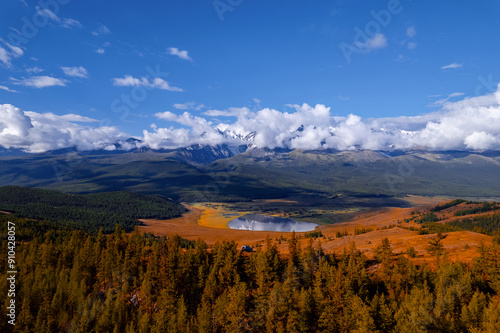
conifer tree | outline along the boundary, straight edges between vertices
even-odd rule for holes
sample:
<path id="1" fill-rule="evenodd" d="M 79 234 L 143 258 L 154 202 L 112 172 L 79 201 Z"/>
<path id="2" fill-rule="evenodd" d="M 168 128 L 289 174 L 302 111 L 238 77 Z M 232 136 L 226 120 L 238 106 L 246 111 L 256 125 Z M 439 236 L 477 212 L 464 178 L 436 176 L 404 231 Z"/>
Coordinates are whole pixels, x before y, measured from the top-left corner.
<path id="1" fill-rule="evenodd" d="M 434 256 L 438 256 L 441 255 L 444 249 L 443 244 L 442 246 L 441 240 L 444 238 L 440 231 L 435 237 L 431 238 L 431 239 L 428 243 L 427 249 L 428 253 Z"/>
<path id="2" fill-rule="evenodd" d="M 483 320 L 483 316 L 488 303 L 486 296 L 477 289 L 468 305 L 464 304 L 462 308 L 461 315 L 461 321 L 468 331 L 480 330 Z"/>
<path id="3" fill-rule="evenodd" d="M 414 288 L 409 295 L 405 297 L 403 302 L 395 315 L 396 323 L 395 331 L 403 333 L 410 332 L 422 333 L 432 331 L 436 325 L 435 319 L 432 314 L 433 310 L 434 300 L 426 285 L 424 288 Z"/>
<path id="4" fill-rule="evenodd" d="M 481 326 L 483 332 L 492 333 L 496 332 L 500 332 L 500 300 L 497 294 L 495 298 L 490 301 L 488 308 L 484 311 L 483 320 Z"/>

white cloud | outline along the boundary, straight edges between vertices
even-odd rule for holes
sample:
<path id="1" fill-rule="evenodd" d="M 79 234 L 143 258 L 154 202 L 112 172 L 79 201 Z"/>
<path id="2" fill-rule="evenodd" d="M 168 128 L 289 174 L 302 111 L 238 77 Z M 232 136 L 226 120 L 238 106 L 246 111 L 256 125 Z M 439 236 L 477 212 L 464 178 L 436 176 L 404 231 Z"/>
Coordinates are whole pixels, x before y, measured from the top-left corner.
<path id="1" fill-rule="evenodd" d="M 460 92 L 456 92 L 448 95 L 446 98 L 440 99 L 431 103 L 429 106 L 432 107 L 441 107 L 443 106 L 450 101 L 451 98 L 462 96 L 466 94 Z M 435 97 L 439 97 L 441 95 L 434 95 Z"/>
<path id="2" fill-rule="evenodd" d="M 185 112 L 180 115 L 169 111 L 154 114 L 157 119 L 167 125 L 162 127 L 153 124 L 149 130 L 144 130 L 141 145 L 155 149 L 184 147 L 195 144 L 214 145 L 225 143 L 230 145 L 249 144 L 255 147 L 302 149 L 324 149 L 329 148 L 341 150 L 364 149 L 378 150 L 424 148 L 431 150 L 470 149 L 475 150 L 500 149 L 500 84 L 496 93 L 450 102 L 450 98 L 463 96 L 462 92 L 449 95 L 438 111 L 418 116 L 364 119 L 354 114 L 344 117 L 332 116 L 329 107 L 322 105 L 290 105 L 291 110 L 287 112 L 266 108 L 255 111 L 244 108 L 230 108 L 224 111 L 210 110 L 219 116 L 230 115 L 237 117 L 231 122 L 221 122 Z M 19 147 L 35 152 L 52 149 L 76 146 L 82 149 L 109 148 L 111 143 L 127 136 L 114 127 L 90 127 L 96 120 L 74 114 L 60 116 L 49 113 L 24 112 L 11 105 L 1 105 L 0 110 L 0 145 L 7 147 Z M 155 85 L 153 81 L 131 77 L 122 82 L 125 86 Z"/>
<path id="3" fill-rule="evenodd" d="M 117 141 L 126 139 L 128 136 L 121 132 L 115 127 L 109 126 L 93 127 L 80 125 L 74 122 L 81 122 L 90 123 L 97 122 L 97 120 L 73 114 L 59 116 L 52 113 L 40 113 L 29 111 L 23 111 L 13 105 L 5 104 L 0 106 L 0 145 L 9 148 L 22 148 L 29 152 L 38 152 L 69 147 L 76 147 L 81 150 L 100 149 L 104 149 Z"/>
<path id="4" fill-rule="evenodd" d="M 413 42 L 409 42 L 407 46 L 409 50 L 415 49 L 417 47 L 417 43 Z"/>
<path id="5" fill-rule="evenodd" d="M 247 107 L 239 108 L 232 107 L 226 110 L 216 110 L 214 109 L 205 111 L 203 114 L 207 116 L 218 117 L 218 116 L 229 117 L 237 117 L 241 115 L 243 113 L 249 112 L 250 111 Z"/>
<path id="6" fill-rule="evenodd" d="M 77 20 L 69 18 L 64 18 L 61 23 L 63 27 L 68 28 L 80 28 L 84 26 Z"/>
<path id="7" fill-rule="evenodd" d="M 48 112 L 50 113 L 44 113 L 43 116 L 45 120 L 45 121 L 49 121 L 53 123 L 57 123 L 58 121 L 77 122 L 84 122 L 89 123 L 94 122 L 98 122 L 98 120 L 83 116 L 75 114 L 56 115 L 52 113 Z M 34 118 L 41 117 L 38 113 L 30 111 L 24 111 L 25 115 L 30 116 L 28 117 Z"/>
<path id="8" fill-rule="evenodd" d="M 367 53 L 373 50 L 384 48 L 386 48 L 388 45 L 386 37 L 381 33 L 378 33 L 364 43 L 360 42 L 355 43 L 355 44 L 360 50 L 361 51 Z"/>
<path id="9" fill-rule="evenodd" d="M 127 74 L 124 78 L 112 78 L 113 85 L 118 86 L 140 86 L 153 89 L 158 89 L 172 91 L 180 92 L 184 91 L 181 88 L 170 86 L 168 82 L 160 78 L 155 78 L 151 80 L 145 77 L 135 78 Z"/>
<path id="10" fill-rule="evenodd" d="M 66 75 L 73 77 L 88 78 L 88 74 L 86 69 L 85 68 L 80 66 L 81 67 L 61 67 L 61 68 Z"/>
<path id="11" fill-rule="evenodd" d="M 6 42 L 3 43 L 9 48 L 12 55 L 17 58 L 18 57 L 22 56 L 24 53 L 24 52 L 20 47 L 14 46 Z"/>
<path id="12" fill-rule="evenodd" d="M 496 137 L 493 135 L 484 131 L 474 132 L 465 138 L 464 142 L 466 146 L 466 148 L 476 150 L 485 150 L 498 148 L 500 145 L 500 137 Z"/>
<path id="13" fill-rule="evenodd" d="M 20 47 L 14 46 L 12 45 L 0 38 L 0 45 L 4 45 L 2 46 L 4 47 L 0 46 L 0 60 L 5 66 L 10 67 L 13 65 L 11 63 L 12 59 L 13 59 L 21 57 L 24 53 L 24 52 Z"/>
<path id="14" fill-rule="evenodd" d="M 4 63 L 5 65 L 10 66 L 11 64 L 11 58 L 7 50 L 2 47 L 0 47 L 0 61 Z"/>
<path id="15" fill-rule="evenodd" d="M 24 114 L 21 110 L 9 104 L 0 105 L 0 145 L 1 145 L 7 148 L 16 147 L 27 145 L 29 141 L 27 137 L 29 133 L 29 129 L 33 127 L 31 123 L 31 119 Z"/>
<path id="16" fill-rule="evenodd" d="M 41 8 L 38 6 L 36 6 L 36 10 L 38 15 L 46 17 L 54 21 L 59 22 L 61 21 L 59 17 L 54 13 L 50 10 L 46 8 Z"/>
<path id="17" fill-rule="evenodd" d="M 70 18 L 62 18 L 64 19 L 59 18 L 56 14 L 49 9 L 47 8 L 41 8 L 38 6 L 36 6 L 36 10 L 38 15 L 46 17 L 60 24 L 62 27 L 67 28 L 80 28 L 84 26 L 78 21 L 78 20 Z"/>
<path id="18" fill-rule="evenodd" d="M 249 143 L 241 138 L 249 136 L 253 139 L 249 142 L 256 147 L 303 149 L 321 149 L 330 148 L 342 150 L 357 149 L 387 150 L 392 149 L 409 149 L 417 147 L 425 147 L 432 150 L 467 149 L 500 149 L 500 85 L 497 93 L 465 99 L 455 102 L 448 101 L 454 97 L 464 96 L 460 93 L 449 94 L 439 111 L 412 117 L 404 117 L 365 119 L 353 114 L 346 117 L 333 117 L 330 113 L 330 109 L 323 105 L 310 106 L 306 104 L 292 106 L 295 112 L 282 112 L 267 108 L 254 112 L 244 108 L 231 108 L 225 111 L 211 110 L 204 113 L 213 116 L 237 116 L 233 123 L 212 123 L 201 117 L 197 117 L 186 112 L 181 115 L 177 115 L 171 112 L 156 114 L 157 118 L 181 124 L 184 128 L 162 128 L 155 125 L 152 132 L 144 130 L 144 144 L 156 148 L 173 148 L 192 144 Z"/>
<path id="19" fill-rule="evenodd" d="M 200 144 L 217 145 L 223 143 L 225 139 L 216 128 L 212 126 L 212 123 L 201 117 L 197 117 L 185 112 L 181 115 L 177 115 L 171 112 L 167 111 L 162 113 L 156 113 L 155 117 L 165 120 L 179 123 L 190 128 L 158 128 L 153 123 L 153 133 L 146 130 L 142 131 L 144 136 L 143 140 L 148 146 L 154 149 L 183 147 L 195 144 Z"/>
<path id="20" fill-rule="evenodd" d="M 44 69 L 37 67 L 33 67 L 29 68 L 26 68 L 26 72 L 32 74 L 37 74 L 44 71 Z"/>
<path id="21" fill-rule="evenodd" d="M 97 36 L 101 35 L 110 34 L 111 32 L 108 27 L 104 25 L 100 25 L 97 29 L 91 32 L 93 34 L 91 35 Z"/>
<path id="22" fill-rule="evenodd" d="M 454 62 L 455 63 L 452 63 L 448 65 L 442 66 L 441 69 L 443 70 L 448 69 L 452 69 L 459 68 L 463 67 L 463 64 L 458 63 Z"/>
<path id="23" fill-rule="evenodd" d="M 178 48 L 172 47 L 168 49 L 169 54 L 172 55 L 178 56 L 180 59 L 192 61 L 188 54 L 188 51 L 182 50 L 184 51 L 179 50 Z"/>
<path id="24" fill-rule="evenodd" d="M 382 34 L 378 33 L 380 34 L 376 34 L 373 38 L 368 41 L 367 46 L 368 50 L 375 49 L 384 48 L 388 46 L 386 37 Z"/>
<path id="25" fill-rule="evenodd" d="M 19 91 L 13 90 L 11 89 L 6 86 L 0 85 L 0 90 L 3 90 L 9 92 L 17 92 Z"/>
<path id="26" fill-rule="evenodd" d="M 99 54 L 104 54 L 105 53 L 105 49 L 103 48 L 97 48 L 95 52 Z"/>
<path id="27" fill-rule="evenodd" d="M 416 30 L 414 26 L 410 26 L 408 27 L 406 32 L 408 37 L 413 38 L 416 34 Z"/>
<path id="28" fill-rule="evenodd" d="M 175 108 L 181 110 L 194 110 L 198 111 L 206 107 L 205 106 L 204 104 L 198 104 L 194 102 L 187 102 L 185 103 L 177 103 L 173 105 L 174 107 Z"/>
<path id="29" fill-rule="evenodd" d="M 35 76 L 28 78 L 24 78 L 21 80 L 11 78 L 14 84 L 37 88 L 42 88 L 54 86 L 65 86 L 68 81 L 66 80 L 48 76 Z"/>

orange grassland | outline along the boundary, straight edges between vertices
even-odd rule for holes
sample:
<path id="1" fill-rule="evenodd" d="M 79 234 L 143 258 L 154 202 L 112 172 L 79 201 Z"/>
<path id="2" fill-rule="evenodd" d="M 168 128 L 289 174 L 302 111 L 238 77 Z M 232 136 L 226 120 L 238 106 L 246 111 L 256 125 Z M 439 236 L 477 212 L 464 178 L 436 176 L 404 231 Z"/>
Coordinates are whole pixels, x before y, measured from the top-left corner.
<path id="1" fill-rule="evenodd" d="M 340 253 L 353 242 L 357 249 L 361 250 L 369 258 L 373 257 L 375 248 L 387 237 L 390 242 L 393 253 L 401 254 L 413 246 L 418 256 L 412 260 L 416 262 L 433 262 L 435 259 L 427 253 L 426 248 L 429 240 L 436 235 L 419 235 L 417 231 L 404 229 L 398 226 L 412 227 L 420 227 L 413 222 L 405 223 L 404 219 L 412 217 L 411 212 L 423 212 L 441 202 L 447 202 L 441 198 L 410 197 L 408 201 L 419 206 L 408 208 L 385 208 L 357 213 L 348 221 L 319 227 L 324 236 L 319 240 L 324 251 L 328 253 Z M 199 205 L 193 206 L 185 204 L 190 211 L 181 217 L 168 220 L 140 220 L 144 224 L 138 227 L 140 232 L 163 236 L 179 235 L 184 238 L 193 240 L 201 239 L 210 244 L 222 241 L 235 241 L 239 246 L 263 244 L 267 236 L 276 241 L 285 238 L 290 238 L 291 234 L 280 232 L 234 230 L 227 228 L 227 222 L 236 217 L 222 216 L 221 212 L 230 213 L 216 206 Z M 468 262 L 478 255 L 477 248 L 482 243 L 489 246 L 492 242 L 492 237 L 486 235 L 468 231 L 444 233 L 443 245 L 450 259 Z M 454 207 L 439 214 L 441 218 L 446 218 L 446 213 L 451 217 L 454 210 L 462 208 L 462 203 L 460 207 Z M 355 228 L 373 228 L 372 232 L 354 235 Z M 303 236 L 300 240 L 301 246 L 305 246 L 309 240 L 303 237 L 304 233 L 297 233 L 298 237 Z M 286 241 L 278 245 L 279 250 L 286 253 L 287 249 Z M 337 232 L 346 232 L 350 235 L 344 237 L 336 238 Z M 319 244 L 317 239 L 314 244 Z"/>

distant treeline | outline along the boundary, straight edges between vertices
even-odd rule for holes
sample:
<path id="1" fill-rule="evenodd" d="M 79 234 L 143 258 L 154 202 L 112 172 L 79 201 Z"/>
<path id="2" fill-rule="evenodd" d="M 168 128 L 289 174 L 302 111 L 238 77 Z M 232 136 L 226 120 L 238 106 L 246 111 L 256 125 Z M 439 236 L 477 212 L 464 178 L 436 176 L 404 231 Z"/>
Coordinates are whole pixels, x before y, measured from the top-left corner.
<path id="1" fill-rule="evenodd" d="M 448 232 L 464 230 L 468 230 L 489 235 L 494 235 L 500 232 L 500 213 L 496 213 L 492 215 L 484 216 L 478 216 L 470 218 L 458 219 L 443 224 L 437 223 L 439 219 L 435 213 L 445 209 L 459 204 L 465 202 L 469 205 L 475 205 L 472 207 L 467 207 L 454 212 L 454 216 L 461 216 L 484 213 L 500 209 L 500 205 L 495 202 L 478 202 L 466 201 L 461 199 L 457 199 L 450 202 L 431 208 L 429 213 L 424 214 L 414 222 L 423 224 L 421 230 L 419 230 L 421 234 L 440 232 Z"/>
<path id="2" fill-rule="evenodd" d="M 75 228 L 97 233 L 100 227 L 106 233 L 112 232 L 117 224 L 126 231 L 132 231 L 135 225 L 141 223 L 137 220 L 143 218 L 167 219 L 179 216 L 185 211 L 185 207 L 159 195 L 145 195 L 127 192 L 112 192 L 82 195 L 68 194 L 49 190 L 10 186 L 0 187 L 0 210 L 8 211 L 29 219 L 44 220 L 49 220 L 53 223 L 66 227 Z"/>
<path id="3" fill-rule="evenodd" d="M 479 216 L 472 218 L 457 219 L 457 220 L 446 223 L 448 225 L 461 228 L 463 229 L 486 234 L 491 235 L 495 234 L 500 228 L 500 213 L 494 213 L 496 214 L 485 216 Z"/>
<path id="4" fill-rule="evenodd" d="M 430 212 L 415 220 L 416 223 L 423 223 L 432 222 L 436 222 L 439 220 L 437 216 L 434 212 Z"/>
<path id="5" fill-rule="evenodd" d="M 497 238 L 491 247 L 481 246 L 479 256 L 469 264 L 451 262 L 441 255 L 437 270 L 431 269 L 425 264 L 415 266 L 409 258 L 418 255 L 413 248 L 408 248 L 407 254 L 394 254 L 387 238 L 375 249 L 375 261 L 369 260 L 353 244 L 341 254 L 324 253 L 319 243 L 311 237 L 308 245 L 300 247 L 293 233 L 288 240 L 289 255 L 284 256 L 279 253 L 276 244 L 269 239 L 265 243 L 265 250 L 243 255 L 234 242 L 218 243 L 210 247 L 202 241 L 190 242 L 179 237 L 159 238 L 134 232 L 130 237 L 118 228 L 108 236 L 64 229 L 51 229 L 52 223 L 38 223 L 0 214 L 0 257 L 7 258 L 8 247 L 6 233 L 7 218 L 15 223 L 19 240 L 16 247 L 16 326 L 9 326 L 6 315 L 0 322 L 0 332 L 221 332 L 478 332 L 500 332 L 500 246 Z M 4 277 L 0 281 L 0 294 L 7 295 L 9 281 Z M 0 260 L 0 272 L 8 272 L 7 260 Z M 8 301 L 0 302 L 0 313 L 7 314 Z"/>
<path id="6" fill-rule="evenodd" d="M 436 212 L 452 207 L 464 202 L 466 201 L 462 199 L 455 199 L 455 200 L 445 203 L 441 205 L 437 205 L 431 209 L 432 212 Z"/>
<path id="7" fill-rule="evenodd" d="M 499 205 L 495 202 L 489 203 L 491 202 L 484 202 L 481 206 L 473 207 L 468 208 L 456 211 L 454 214 L 456 216 L 462 216 L 467 215 L 484 213 L 486 212 L 495 210 L 500 209 L 500 205 Z"/>

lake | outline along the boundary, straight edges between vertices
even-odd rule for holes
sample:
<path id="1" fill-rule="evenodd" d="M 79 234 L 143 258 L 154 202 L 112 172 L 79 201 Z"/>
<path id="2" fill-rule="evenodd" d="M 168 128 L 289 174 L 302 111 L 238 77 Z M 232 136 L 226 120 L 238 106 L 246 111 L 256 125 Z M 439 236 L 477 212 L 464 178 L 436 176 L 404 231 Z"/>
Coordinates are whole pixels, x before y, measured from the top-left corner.
<path id="1" fill-rule="evenodd" d="M 315 223 L 304 222 L 296 221 L 291 219 L 279 217 L 261 215 L 259 214 L 246 214 L 230 221 L 228 225 L 230 229 L 257 231 L 293 232 L 291 231 L 302 232 L 313 231 L 319 225 Z"/>

